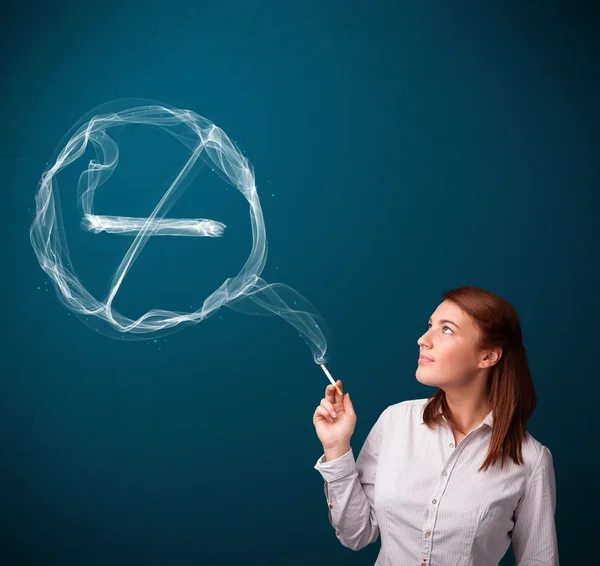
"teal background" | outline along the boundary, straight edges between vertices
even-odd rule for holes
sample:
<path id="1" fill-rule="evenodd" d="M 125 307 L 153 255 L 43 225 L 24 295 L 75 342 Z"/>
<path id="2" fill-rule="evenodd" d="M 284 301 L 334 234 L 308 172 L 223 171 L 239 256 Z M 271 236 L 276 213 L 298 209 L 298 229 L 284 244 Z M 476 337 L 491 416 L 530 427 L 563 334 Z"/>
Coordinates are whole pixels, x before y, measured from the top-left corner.
<path id="1" fill-rule="evenodd" d="M 599 279 L 597 266 L 598 148 L 598 45 L 595 6 L 581 2 L 308 2 L 191 2 L 11 3 L 0 21 L 2 126 L 0 142 L 2 304 L 4 317 L 0 373 L 1 563 L 13 565 L 367 565 L 375 563 L 380 541 L 356 553 L 340 545 L 329 522 L 322 478 L 313 466 L 322 452 L 311 419 L 328 382 L 297 332 L 280 318 L 250 316 L 224 308 L 208 320 L 156 341 L 127 342 L 106 338 L 68 313 L 36 259 L 29 240 L 36 185 L 63 136 L 84 113 L 105 102 L 126 97 L 150 98 L 206 116 L 234 139 L 254 166 L 270 242 L 264 279 L 288 284 L 314 303 L 327 322 L 330 371 L 351 393 L 358 419 L 352 443 L 356 455 L 378 416 L 388 405 L 435 392 L 415 380 L 417 341 L 446 289 L 469 284 L 486 288 L 508 299 L 519 312 L 539 405 L 527 429 L 553 453 L 557 484 L 557 524 L 561 564 L 594 563 L 597 450 Z M 170 215 L 215 217 L 229 226 L 223 239 L 152 238 L 122 288 L 115 306 L 130 317 L 154 308 L 197 308 L 216 285 L 237 272 L 249 250 L 249 225 L 245 200 L 219 179 L 199 176 Z M 106 214 L 146 214 L 181 165 L 173 139 L 140 127 L 122 134 L 121 162 L 111 182 L 98 190 L 97 209 Z M 61 198 L 71 254 L 87 287 L 100 297 L 129 240 L 79 231 L 74 187 L 84 159 L 65 170 Z M 510 550 L 501 564 L 514 564 Z"/>

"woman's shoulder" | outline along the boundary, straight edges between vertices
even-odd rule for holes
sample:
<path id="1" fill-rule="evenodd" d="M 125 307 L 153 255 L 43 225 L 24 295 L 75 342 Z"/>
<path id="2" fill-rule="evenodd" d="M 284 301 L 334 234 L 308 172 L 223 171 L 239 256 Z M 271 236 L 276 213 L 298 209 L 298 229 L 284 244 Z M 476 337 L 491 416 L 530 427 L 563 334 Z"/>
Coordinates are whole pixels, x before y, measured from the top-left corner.
<path id="1" fill-rule="evenodd" d="M 553 467 L 553 459 L 552 454 L 549 448 L 536 438 L 528 431 L 526 431 L 524 441 L 522 445 L 522 454 L 524 462 L 527 463 L 532 473 L 537 469 L 542 468 Z"/>
<path id="2" fill-rule="evenodd" d="M 423 409 L 426 404 L 429 400 L 429 398 L 424 398 L 420 399 L 412 399 L 406 400 L 390 405 L 386 408 L 385 412 L 389 413 L 389 417 L 393 419 L 397 419 L 405 417 L 421 417 Z"/>
<path id="3" fill-rule="evenodd" d="M 420 407 L 424 405 L 429 401 L 429 397 L 425 397 L 422 399 L 406 399 L 405 401 L 401 401 L 388 406 L 388 409 L 392 409 L 393 407 L 397 407 L 400 409 L 404 409 L 410 407 L 416 406 Z"/>
<path id="4" fill-rule="evenodd" d="M 411 399 L 402 401 L 388 406 L 387 410 L 396 412 L 414 408 L 422 408 L 429 400 L 429 398 L 424 398 L 420 399 Z"/>

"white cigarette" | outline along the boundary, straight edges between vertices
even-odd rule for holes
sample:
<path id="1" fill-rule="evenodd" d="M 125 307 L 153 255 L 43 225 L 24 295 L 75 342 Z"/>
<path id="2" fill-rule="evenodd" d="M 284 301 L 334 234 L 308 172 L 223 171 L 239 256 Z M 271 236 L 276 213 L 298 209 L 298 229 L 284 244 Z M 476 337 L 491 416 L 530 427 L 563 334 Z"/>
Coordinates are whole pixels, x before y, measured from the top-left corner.
<path id="1" fill-rule="evenodd" d="M 320 364 L 323 370 L 330 381 L 335 387 L 339 395 L 343 395 L 341 391 L 334 380 L 333 379 L 330 373 L 324 364 Z"/>

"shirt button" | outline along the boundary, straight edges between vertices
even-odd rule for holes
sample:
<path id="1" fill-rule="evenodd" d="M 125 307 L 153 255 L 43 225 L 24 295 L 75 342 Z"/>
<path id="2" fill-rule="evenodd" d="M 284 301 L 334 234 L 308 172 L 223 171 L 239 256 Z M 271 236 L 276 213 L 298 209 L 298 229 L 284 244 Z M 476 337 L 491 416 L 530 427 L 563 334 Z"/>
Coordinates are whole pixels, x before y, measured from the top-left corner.
<path id="1" fill-rule="evenodd" d="M 426 538 L 427 537 L 429 537 L 431 533 L 428 531 L 425 533 Z"/>
<path id="2" fill-rule="evenodd" d="M 434 498 L 432 501 L 433 504 L 436 504 L 437 502 L 436 498 L 435 500 Z"/>
<path id="3" fill-rule="evenodd" d="M 454 448 L 454 443 L 451 443 L 449 444 L 450 448 Z"/>
<path id="4" fill-rule="evenodd" d="M 443 476 L 447 476 L 447 472 L 445 471 L 443 471 L 442 474 Z"/>

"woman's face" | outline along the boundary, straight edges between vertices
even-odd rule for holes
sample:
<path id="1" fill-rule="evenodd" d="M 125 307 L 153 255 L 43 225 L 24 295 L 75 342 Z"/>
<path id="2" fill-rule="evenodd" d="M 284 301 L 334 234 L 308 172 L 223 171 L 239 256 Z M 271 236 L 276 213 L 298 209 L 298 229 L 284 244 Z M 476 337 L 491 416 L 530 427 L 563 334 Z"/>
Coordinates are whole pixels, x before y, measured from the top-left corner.
<path id="1" fill-rule="evenodd" d="M 438 387 L 467 385 L 478 371 L 484 369 L 481 365 L 485 353 L 479 348 L 480 333 L 470 317 L 455 304 L 449 301 L 443 301 L 432 315 L 428 325 L 428 329 L 419 339 L 420 357 L 425 356 L 431 358 L 432 362 L 419 360 L 416 375 L 417 380 L 426 385 Z"/>

